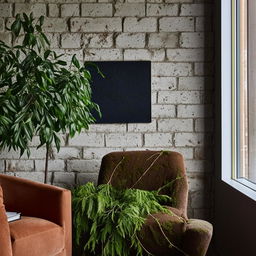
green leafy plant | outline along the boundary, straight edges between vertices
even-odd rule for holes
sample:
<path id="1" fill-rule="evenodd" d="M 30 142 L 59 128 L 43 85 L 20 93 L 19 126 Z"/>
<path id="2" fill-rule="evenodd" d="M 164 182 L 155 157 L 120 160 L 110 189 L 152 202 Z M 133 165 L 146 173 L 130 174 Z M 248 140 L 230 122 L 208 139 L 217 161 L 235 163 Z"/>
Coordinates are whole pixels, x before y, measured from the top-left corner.
<path id="1" fill-rule="evenodd" d="M 34 19 L 32 13 L 28 16 L 18 14 L 16 17 L 9 30 L 12 32 L 14 39 L 13 45 L 8 45 L 0 40 L 0 148 L 19 150 L 21 155 L 25 152 L 30 155 L 29 143 L 32 139 L 34 135 L 38 135 L 40 139 L 40 147 L 46 145 L 45 177 L 43 181 L 47 182 L 47 178 L 49 150 L 53 143 L 59 152 L 60 146 L 60 142 L 59 133 L 68 131 L 72 138 L 76 133 L 80 133 L 83 128 L 88 129 L 89 124 L 94 122 L 94 118 L 91 113 L 93 109 L 100 113 L 98 105 L 92 102 L 91 93 L 91 76 L 86 63 L 82 66 L 74 54 L 72 58 L 70 66 L 55 51 L 49 49 L 50 43 L 42 29 L 44 18 L 42 15 L 39 19 Z"/>
<path id="2" fill-rule="evenodd" d="M 161 195 L 160 192 L 163 188 L 156 191 L 147 191 L 133 188 L 125 189 L 116 189 L 111 184 L 111 180 L 122 160 L 121 160 L 114 169 L 108 183 L 97 186 L 91 183 L 78 187 L 73 190 L 73 216 L 76 244 L 82 246 L 86 256 L 91 254 L 95 255 L 108 256 L 127 256 L 131 255 L 131 251 L 135 251 L 135 255 L 141 256 L 145 254 L 152 255 L 143 245 L 140 240 L 138 233 L 141 229 L 148 215 L 150 215 L 157 223 L 164 237 L 169 244 L 169 246 L 174 248 L 185 255 L 187 255 L 172 243 L 166 236 L 159 221 L 152 214 L 161 212 L 176 216 L 185 222 L 185 220 L 171 212 L 164 204 L 171 204 L 173 199 L 166 195 Z M 137 181 L 141 180 L 163 153 L 162 151 L 154 160 L 150 166 L 146 169 Z M 178 177 L 164 186 L 166 189 L 167 186 L 171 187 L 175 181 L 182 177 Z"/>

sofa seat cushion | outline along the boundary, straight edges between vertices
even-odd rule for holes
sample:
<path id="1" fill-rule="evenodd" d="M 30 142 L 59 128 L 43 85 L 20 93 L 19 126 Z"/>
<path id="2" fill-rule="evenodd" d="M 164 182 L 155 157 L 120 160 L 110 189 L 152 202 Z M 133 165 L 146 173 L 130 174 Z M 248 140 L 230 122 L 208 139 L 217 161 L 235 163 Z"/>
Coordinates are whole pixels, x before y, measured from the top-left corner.
<path id="1" fill-rule="evenodd" d="M 12 242 L 13 255 L 16 256 L 52 256 L 57 254 L 61 252 L 64 248 L 64 233 L 63 228 L 54 223 L 43 219 L 31 217 L 22 217 L 22 219 L 9 223 Z"/>

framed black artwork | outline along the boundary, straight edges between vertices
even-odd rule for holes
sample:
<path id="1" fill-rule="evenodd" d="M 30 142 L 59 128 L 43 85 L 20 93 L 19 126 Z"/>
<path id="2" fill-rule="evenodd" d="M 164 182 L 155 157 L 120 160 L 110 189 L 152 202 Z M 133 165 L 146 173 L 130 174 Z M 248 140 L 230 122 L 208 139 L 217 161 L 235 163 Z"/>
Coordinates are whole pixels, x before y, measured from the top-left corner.
<path id="1" fill-rule="evenodd" d="M 102 113 L 102 119 L 95 112 L 96 123 L 151 123 L 151 61 L 103 61 L 101 62 L 94 62 L 105 76 L 105 78 L 100 76 L 95 68 L 90 68 L 93 80 L 92 83 L 92 93 L 93 101 L 99 105 Z"/>

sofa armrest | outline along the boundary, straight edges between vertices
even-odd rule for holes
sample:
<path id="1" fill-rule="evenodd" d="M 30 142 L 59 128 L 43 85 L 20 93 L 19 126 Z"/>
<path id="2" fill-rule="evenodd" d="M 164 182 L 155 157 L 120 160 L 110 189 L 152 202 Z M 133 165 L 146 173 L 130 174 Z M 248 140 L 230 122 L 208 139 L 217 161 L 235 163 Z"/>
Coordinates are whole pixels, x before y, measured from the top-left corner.
<path id="1" fill-rule="evenodd" d="M 7 218 L 4 205 L 3 202 L 3 195 L 1 185 L 0 187 L 0 255 L 3 256 L 12 256 L 11 240 L 9 226 L 7 219 Z"/>
<path id="2" fill-rule="evenodd" d="M 19 178 L 12 176 L 4 175 L 0 174 L 0 185 L 2 186 L 4 193 L 4 200 L 6 207 L 7 211 L 16 211 L 21 212 L 22 215 L 27 216 L 36 217 L 48 220 L 57 224 L 63 227 L 65 233 L 66 239 L 66 250 L 71 252 L 71 224 L 72 226 L 71 217 L 71 193 L 69 190 L 53 186 Z"/>
<path id="3" fill-rule="evenodd" d="M 205 256 L 211 240 L 213 229 L 212 225 L 208 222 L 203 220 L 192 219 L 191 218 L 186 226 L 186 230 L 183 236 L 182 243 L 182 249 L 190 256 Z"/>

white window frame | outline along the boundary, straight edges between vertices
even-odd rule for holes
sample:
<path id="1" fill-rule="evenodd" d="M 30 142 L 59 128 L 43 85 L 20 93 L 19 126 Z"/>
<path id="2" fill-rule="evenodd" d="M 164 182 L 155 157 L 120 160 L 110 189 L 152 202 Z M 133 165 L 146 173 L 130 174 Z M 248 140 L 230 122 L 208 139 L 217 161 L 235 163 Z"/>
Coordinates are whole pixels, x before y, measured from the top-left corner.
<path id="1" fill-rule="evenodd" d="M 234 0 L 222 0 L 221 3 L 221 151 L 222 149 L 221 156 L 221 176 L 222 180 L 237 190 L 246 195 L 256 201 L 256 185 L 253 183 L 242 178 L 236 178 L 236 163 L 235 159 L 236 155 L 234 154 L 235 140 L 234 136 L 235 132 L 234 130 L 235 124 L 234 112 L 231 110 L 235 110 L 234 104 L 235 92 L 232 88 L 233 80 L 233 73 L 235 69 L 235 65 L 234 60 L 232 63 L 234 44 L 235 39 L 232 41 L 233 34 L 232 31 L 233 27 L 232 25 L 235 21 L 234 19 L 232 22 L 232 8 L 234 8 Z"/>

